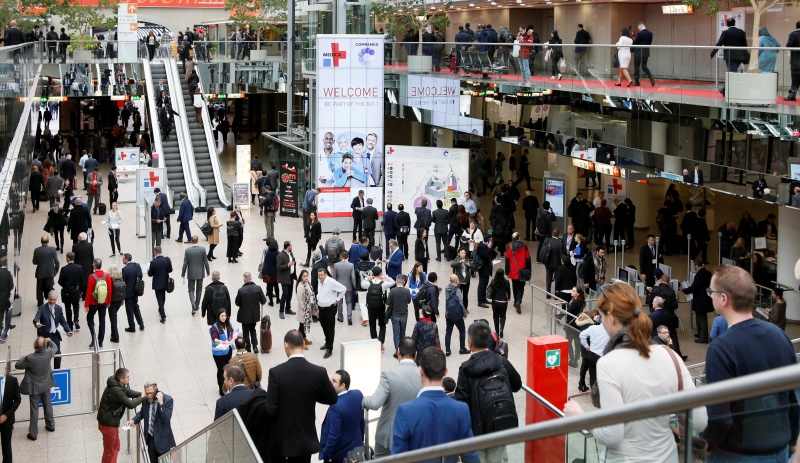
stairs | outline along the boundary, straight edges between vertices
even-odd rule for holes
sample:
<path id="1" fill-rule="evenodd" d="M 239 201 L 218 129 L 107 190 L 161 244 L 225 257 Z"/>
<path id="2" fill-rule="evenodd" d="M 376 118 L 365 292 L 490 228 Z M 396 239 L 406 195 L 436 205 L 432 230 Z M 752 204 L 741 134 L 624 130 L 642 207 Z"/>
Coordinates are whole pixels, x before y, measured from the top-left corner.
<path id="1" fill-rule="evenodd" d="M 187 192 L 182 165 L 182 160 L 175 131 L 175 126 L 172 131 L 168 140 L 162 140 L 164 164 L 167 172 L 167 183 L 170 189 L 174 192 L 175 196 L 182 192 Z M 168 83 L 164 62 L 154 62 L 151 65 L 152 82 L 148 85 L 152 85 L 160 79 Z M 170 87 L 170 96 L 175 99 L 176 96 L 175 92 Z M 171 198 L 173 205 L 175 198 Z M 190 115 L 194 117 L 193 110 Z"/>
<path id="2" fill-rule="evenodd" d="M 198 122 L 193 104 L 193 99 L 189 92 L 189 86 L 185 79 L 185 75 L 181 73 L 181 88 L 184 100 L 184 105 L 186 109 L 186 120 L 188 124 L 195 160 L 196 170 L 200 186 L 206 190 L 206 203 L 207 207 L 224 207 L 219 197 L 209 151 L 206 130 L 210 131 L 211 127 L 202 128 Z M 202 110 L 207 111 L 207 107 Z"/>

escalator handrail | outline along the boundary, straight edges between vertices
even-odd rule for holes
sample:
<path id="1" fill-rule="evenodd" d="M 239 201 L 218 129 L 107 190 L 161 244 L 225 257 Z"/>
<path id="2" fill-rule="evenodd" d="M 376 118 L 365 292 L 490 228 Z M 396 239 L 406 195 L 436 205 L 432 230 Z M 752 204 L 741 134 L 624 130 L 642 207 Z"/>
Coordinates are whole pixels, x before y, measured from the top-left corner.
<path id="1" fill-rule="evenodd" d="M 162 138 L 160 131 L 160 126 L 158 122 L 158 114 L 156 106 L 156 102 L 157 96 L 154 87 L 154 83 L 152 77 L 152 72 L 149 60 L 143 60 L 142 62 L 146 83 L 148 112 L 150 116 L 150 129 L 153 136 L 153 150 L 150 154 L 154 152 L 159 154 L 156 164 L 156 167 L 162 168 L 165 167 L 164 160 Z"/>
<path id="2" fill-rule="evenodd" d="M 214 179 L 217 190 L 218 198 L 222 206 L 226 207 L 231 204 L 227 197 L 224 185 L 224 178 L 219 159 L 217 155 L 216 144 L 213 139 L 211 119 L 208 113 L 208 104 L 204 99 L 201 114 L 203 122 L 205 136 L 208 147 L 209 157 L 214 175 Z M 201 89 L 205 89 L 199 72 L 197 76 L 201 79 L 199 84 Z M 194 96 L 190 95 L 191 99 Z"/>

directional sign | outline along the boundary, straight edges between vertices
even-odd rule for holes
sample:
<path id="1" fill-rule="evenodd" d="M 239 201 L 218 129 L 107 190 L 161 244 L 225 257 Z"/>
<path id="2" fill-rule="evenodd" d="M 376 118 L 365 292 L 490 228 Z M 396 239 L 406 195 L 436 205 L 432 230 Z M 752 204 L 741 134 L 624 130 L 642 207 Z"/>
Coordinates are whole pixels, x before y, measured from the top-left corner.
<path id="1" fill-rule="evenodd" d="M 53 374 L 55 385 L 50 392 L 52 405 L 67 405 L 71 403 L 71 371 L 68 369 L 62 369 L 58 370 L 54 370 Z M 0 389 L 5 379 L 5 377 L 0 377 Z M 42 406 L 41 400 L 39 406 Z"/>
<path id="2" fill-rule="evenodd" d="M 119 3 L 118 6 L 118 24 L 123 24 L 138 23 L 138 5 L 131 3 Z"/>
<path id="3" fill-rule="evenodd" d="M 560 366 L 561 352 L 558 348 L 553 350 L 546 350 L 546 368 L 554 368 Z"/>

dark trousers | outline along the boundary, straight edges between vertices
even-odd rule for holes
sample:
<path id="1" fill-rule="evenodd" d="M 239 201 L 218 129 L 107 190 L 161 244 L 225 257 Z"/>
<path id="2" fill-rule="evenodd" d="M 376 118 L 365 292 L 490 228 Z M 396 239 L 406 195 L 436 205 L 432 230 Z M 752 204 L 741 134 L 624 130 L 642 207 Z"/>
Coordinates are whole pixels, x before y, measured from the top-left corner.
<path id="1" fill-rule="evenodd" d="M 63 251 L 65 243 L 65 237 L 64 228 L 62 227 L 60 228 L 53 228 L 53 232 L 57 249 L 59 249 Z"/>
<path id="2" fill-rule="evenodd" d="M 486 290 L 490 279 L 490 274 L 485 274 L 481 272 L 479 274 L 479 279 L 477 291 L 478 295 L 478 304 L 487 304 L 486 294 Z"/>
<path id="3" fill-rule="evenodd" d="M 54 357 L 54 363 L 53 367 L 55 370 L 60 369 L 61 363 L 61 348 L 60 350 L 61 340 L 62 340 L 60 335 L 57 331 L 56 333 L 51 333 L 50 338 L 52 342 L 56 345 L 56 354 Z"/>
<path id="4" fill-rule="evenodd" d="M 105 333 L 105 322 L 107 306 L 104 303 L 99 305 L 90 305 L 87 317 L 87 324 L 89 328 L 93 343 L 96 333 L 98 344 L 102 344 Z M 99 329 L 95 332 L 95 314 L 99 314 L 99 320 L 100 324 Z"/>
<path id="5" fill-rule="evenodd" d="M 110 205 L 118 201 L 119 194 L 118 191 L 112 191 L 114 190 L 110 191 L 109 192 L 109 207 L 110 209 Z M 136 127 L 135 125 L 134 128 Z"/>
<path id="6" fill-rule="evenodd" d="M 243 339 L 247 345 L 248 351 L 256 353 L 258 352 L 258 341 L 256 327 L 256 323 L 242 323 Z"/>
<path id="7" fill-rule="evenodd" d="M 695 312 L 696 316 L 697 328 L 697 333 L 700 340 L 705 341 L 709 341 L 708 324 L 708 318 L 707 313 L 703 313 Z"/>
<path id="8" fill-rule="evenodd" d="M 627 236 L 626 246 L 631 247 L 633 247 L 635 242 L 634 235 L 634 224 L 632 223 L 628 223 L 630 224 L 626 224 L 626 228 Z"/>
<path id="9" fill-rule="evenodd" d="M 284 312 L 284 310 L 290 310 L 291 308 L 292 285 L 291 283 L 287 284 L 281 284 L 281 291 L 282 293 L 280 301 L 280 312 Z"/>
<path id="10" fill-rule="evenodd" d="M 600 357 L 596 354 L 581 347 L 582 363 L 580 368 L 579 385 L 586 385 L 585 380 L 586 372 L 589 372 L 590 379 L 589 388 L 596 383 L 596 364 Z"/>
<path id="11" fill-rule="evenodd" d="M 408 259 L 408 234 L 404 233 L 398 233 L 397 238 L 399 248 L 403 253 L 404 259 Z M 388 245 L 387 248 L 388 250 Z"/>
<path id="12" fill-rule="evenodd" d="M 165 310 L 164 309 L 166 294 L 166 289 L 160 290 L 155 290 L 155 294 L 158 306 L 158 311 L 162 320 L 166 318 Z"/>
<path id="13" fill-rule="evenodd" d="M 465 283 L 462 283 L 459 285 L 462 292 L 462 301 L 465 309 L 468 309 L 468 296 L 469 292 L 470 284 L 469 282 Z"/>
<path id="14" fill-rule="evenodd" d="M 228 349 L 227 353 L 224 355 L 213 355 L 214 360 L 217 368 L 216 376 L 218 387 L 220 392 L 222 391 L 222 387 L 224 380 L 224 376 L 223 372 L 225 365 L 227 365 L 232 356 L 232 349 Z"/>
<path id="15" fill-rule="evenodd" d="M 171 234 L 171 228 L 170 215 L 166 215 L 164 218 L 164 225 L 166 225 L 166 233 L 163 235 L 167 238 L 170 238 Z"/>
<path id="16" fill-rule="evenodd" d="M 354 222 L 353 229 L 352 233 L 353 241 L 360 240 L 363 234 L 363 224 L 360 218 L 360 216 L 358 219 L 354 218 Z"/>
<path id="17" fill-rule="evenodd" d="M 800 73 L 796 73 L 792 72 L 791 75 L 791 83 L 790 92 L 793 93 L 797 93 L 798 88 L 800 88 Z"/>
<path id="18" fill-rule="evenodd" d="M 36 292 L 37 306 L 39 307 L 48 299 L 48 295 L 50 291 L 54 289 L 54 278 L 50 277 L 48 278 L 37 278 L 36 287 Z"/>
<path id="19" fill-rule="evenodd" d="M 13 424 L 7 422 L 0 425 L 0 442 L 2 446 L 2 452 L 3 462 L 12 463 L 12 445 L 11 445 L 13 430 Z"/>
<path id="20" fill-rule="evenodd" d="M 156 449 L 154 441 L 154 437 L 148 434 L 146 437 L 146 442 L 148 454 L 151 463 L 157 463 L 160 455 Z"/>
<path id="21" fill-rule="evenodd" d="M 372 228 L 370 229 L 366 229 L 364 230 L 364 234 L 368 237 L 369 241 L 369 245 L 371 249 L 372 246 L 376 246 L 375 235 L 375 230 L 376 229 Z"/>
<path id="22" fill-rule="evenodd" d="M 539 262 L 539 257 L 537 257 L 541 254 L 541 250 L 546 240 L 546 236 L 544 235 L 537 235 L 538 239 L 538 243 L 536 255 L 536 261 Z"/>
<path id="23" fill-rule="evenodd" d="M 117 314 L 123 302 L 112 302 L 108 308 L 108 313 L 110 324 L 110 332 L 111 330 L 110 340 L 118 342 L 119 338 L 119 333 L 117 321 L 118 321 Z"/>
<path id="24" fill-rule="evenodd" d="M 125 299 L 125 304 L 126 312 L 128 323 L 128 328 L 135 329 L 134 319 L 141 329 L 144 326 L 143 321 L 138 303 L 138 296 L 133 296 Z"/>
<path id="25" fill-rule="evenodd" d="M 449 243 L 445 240 L 447 240 L 447 233 L 434 233 L 436 246 L 437 259 L 441 259 L 442 251 L 442 245 L 444 245 L 444 249 L 445 259 L 449 260 L 452 258 L 448 254 L 448 249 Z"/>
<path id="26" fill-rule="evenodd" d="M 122 254 L 121 250 L 120 237 L 120 229 L 108 229 L 108 233 L 111 244 L 112 251 L 112 255 L 115 255 L 118 250 L 120 254 Z M 114 247 L 116 243 L 116 248 Z"/>
<path id="27" fill-rule="evenodd" d="M 337 309 L 337 304 L 326 307 L 319 307 L 319 322 L 323 331 L 325 339 L 325 345 L 329 349 L 333 349 L 335 330 L 335 320 Z"/>
<path id="28" fill-rule="evenodd" d="M 546 289 L 548 293 L 552 293 L 552 284 L 554 280 L 554 275 L 555 271 L 556 270 L 552 269 L 548 266 L 547 268 L 546 266 Z M 549 299 L 549 294 L 548 297 Z"/>
<path id="29" fill-rule="evenodd" d="M 64 306 L 66 317 L 67 322 L 71 329 L 79 322 L 79 316 L 80 310 L 79 306 L 80 300 L 80 296 L 75 296 L 73 300 L 68 297 L 64 297 L 64 295 L 62 292 L 62 302 Z"/>
<path id="30" fill-rule="evenodd" d="M 525 234 L 525 239 L 528 240 L 532 238 L 535 240 L 536 236 L 535 232 L 536 228 L 535 221 L 535 217 L 530 218 L 526 217 L 525 220 L 526 231 Z"/>
<path id="31" fill-rule="evenodd" d="M 179 232 L 177 240 L 178 239 L 179 241 L 184 234 L 184 231 L 186 236 L 186 241 L 191 241 L 192 238 L 188 222 L 180 222 Z"/>
<path id="32" fill-rule="evenodd" d="M 275 461 L 278 461 L 276 462 L 295 463 L 310 463 L 311 459 L 311 455 L 306 456 L 285 457 L 281 457 Z"/>
<path id="33" fill-rule="evenodd" d="M 634 57 L 634 73 L 633 77 L 634 81 L 639 82 L 640 70 L 640 66 L 648 78 L 652 79 L 653 77 L 647 65 L 649 57 L 642 57 L 640 53 L 635 53 L 633 59 Z"/>
<path id="34" fill-rule="evenodd" d="M 466 349 L 465 339 L 466 335 L 466 330 L 465 326 L 464 319 L 460 319 L 456 321 L 453 321 L 447 317 L 446 322 L 446 326 L 445 345 L 447 353 L 451 352 L 450 346 L 451 342 L 452 332 L 454 327 L 458 328 L 459 334 L 459 347 L 461 351 Z"/>
<path id="35" fill-rule="evenodd" d="M 280 300 L 280 295 L 278 283 L 267 283 L 266 290 L 266 294 L 269 299 L 270 306 L 273 304 L 273 298 Z"/>
<path id="36" fill-rule="evenodd" d="M 508 302 L 492 301 L 491 305 L 495 330 L 499 334 L 497 335 L 502 335 L 504 328 L 506 316 L 507 312 Z"/>
<path id="37" fill-rule="evenodd" d="M 385 312 L 383 308 L 375 309 L 368 308 L 369 320 L 369 326 L 371 339 L 378 339 L 383 346 L 385 339 L 386 327 Z M 376 323 L 379 327 L 379 332 L 376 327 Z"/>
<path id="38" fill-rule="evenodd" d="M 448 230 L 447 236 L 446 247 L 445 245 L 446 253 L 446 257 L 448 260 L 453 259 L 457 256 L 450 256 L 449 253 L 449 248 L 450 244 L 452 241 L 454 236 L 457 236 L 459 233 L 458 227 L 450 226 Z"/>
<path id="39" fill-rule="evenodd" d="M 517 180 L 512 184 L 515 188 L 524 180 L 526 181 L 527 189 L 531 189 L 530 179 L 530 175 L 527 168 L 524 168 L 526 169 L 519 171 L 518 169 L 517 173 L 518 177 Z"/>
<path id="40" fill-rule="evenodd" d="M 512 290 L 514 298 L 514 303 L 518 305 L 521 304 L 522 300 L 524 294 L 525 282 L 521 280 L 512 280 Z"/>

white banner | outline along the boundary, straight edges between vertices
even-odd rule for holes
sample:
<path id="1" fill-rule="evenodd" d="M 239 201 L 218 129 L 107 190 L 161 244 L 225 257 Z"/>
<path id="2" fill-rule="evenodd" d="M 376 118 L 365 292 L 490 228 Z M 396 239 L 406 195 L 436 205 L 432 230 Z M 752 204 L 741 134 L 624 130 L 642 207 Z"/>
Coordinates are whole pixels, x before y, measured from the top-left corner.
<path id="1" fill-rule="evenodd" d="M 449 114 L 460 115 L 460 81 L 456 79 L 451 79 L 412 75 L 407 76 L 406 100 L 405 105 L 418 108 Z"/>
<path id="2" fill-rule="evenodd" d="M 115 148 L 115 163 L 120 171 L 133 170 L 139 167 L 140 161 L 140 149 L 137 147 L 127 147 L 123 148 Z"/>
<path id="3" fill-rule="evenodd" d="M 164 168 L 159 168 L 141 167 L 136 170 L 137 182 L 137 203 L 140 207 L 145 205 L 145 197 L 150 205 L 154 202 L 155 196 L 154 189 L 159 188 L 162 192 L 166 194 L 166 172 Z"/>
<path id="4" fill-rule="evenodd" d="M 444 204 L 445 209 L 449 208 L 450 199 L 455 198 L 461 203 L 463 199 L 463 193 L 468 190 L 468 167 L 469 149 L 386 145 L 386 179 L 385 201 L 393 204 L 393 210 L 398 210 L 398 204 L 404 204 L 404 210 L 413 216 L 416 207 L 422 206 L 422 200 L 427 200 L 427 208 L 432 211 L 436 209 L 436 201 L 441 200 Z"/>
<path id="5" fill-rule="evenodd" d="M 590 148 L 586 150 L 579 150 L 573 149 L 571 152 L 571 157 L 588 160 L 593 162 L 597 160 L 596 157 L 597 148 Z"/>
<path id="6" fill-rule="evenodd" d="M 372 35 L 318 35 L 317 40 L 317 140 L 316 184 L 321 190 L 318 200 L 318 214 L 320 218 L 349 217 L 352 212 L 350 205 L 359 190 L 364 190 L 367 198 L 373 198 L 377 210 L 382 210 L 381 199 L 383 195 L 383 153 L 379 150 L 383 142 L 383 58 L 384 46 L 382 38 Z"/>

